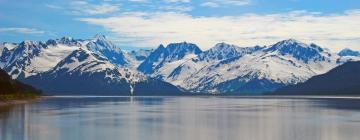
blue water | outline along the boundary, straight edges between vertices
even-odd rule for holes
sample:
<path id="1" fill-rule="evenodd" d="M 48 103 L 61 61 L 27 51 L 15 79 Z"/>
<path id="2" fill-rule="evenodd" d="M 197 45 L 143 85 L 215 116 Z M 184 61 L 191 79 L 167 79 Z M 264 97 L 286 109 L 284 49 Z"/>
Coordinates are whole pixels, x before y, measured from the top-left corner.
<path id="1" fill-rule="evenodd" d="M 29 104 L 17 105 L 0 111 L 0 140 L 7 140 L 119 140 L 241 140 L 360 140 L 360 99 L 353 98 L 289 98 L 259 97 L 255 98 L 233 97 L 56 97 Z"/>

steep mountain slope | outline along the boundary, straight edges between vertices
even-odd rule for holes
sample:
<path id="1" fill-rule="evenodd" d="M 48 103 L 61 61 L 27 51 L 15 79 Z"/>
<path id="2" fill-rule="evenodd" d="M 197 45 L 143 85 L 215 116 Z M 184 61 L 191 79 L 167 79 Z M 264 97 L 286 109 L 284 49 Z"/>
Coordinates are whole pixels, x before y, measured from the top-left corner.
<path id="1" fill-rule="evenodd" d="M 292 95 L 348 95 L 353 94 L 360 95 L 360 62 L 358 61 L 356 62 L 348 62 L 342 65 L 337 67 L 326 73 L 321 75 L 315 76 L 306 81 L 306 82 L 295 85 L 285 87 L 278 90 L 273 94 Z"/>
<path id="2" fill-rule="evenodd" d="M 107 58 L 110 62 L 119 66 L 124 66 L 122 65 L 128 64 L 128 60 L 126 60 L 126 59 L 123 52 L 122 51 L 119 47 L 117 47 L 103 35 L 96 35 L 94 39 L 90 40 L 89 41 L 86 45 L 86 46 L 89 50 L 99 54 L 101 54 Z"/>
<path id="3" fill-rule="evenodd" d="M 112 64 L 108 62 L 106 58 L 102 57 L 95 53 L 80 48 L 77 50 L 75 50 L 65 58 L 56 65 L 55 67 L 48 71 L 37 75 L 31 76 L 27 78 L 23 81 L 43 90 L 47 94 L 68 94 L 72 95 L 81 94 L 85 95 L 100 94 L 114 94 L 116 93 L 126 95 L 130 95 L 130 83 L 127 82 L 126 79 L 121 79 L 121 76 L 125 78 L 125 74 L 121 74 L 119 70 Z"/>
<path id="4" fill-rule="evenodd" d="M 46 94 L 54 95 L 58 94 L 63 95 L 157 95 L 156 90 L 149 89 L 145 91 L 136 91 L 139 89 L 133 87 L 146 87 L 142 85 L 145 81 L 154 87 L 153 88 L 167 89 L 175 94 L 183 93 L 171 84 L 164 84 L 164 82 L 156 80 L 152 80 L 139 73 L 133 72 L 125 68 L 119 68 L 113 64 L 106 58 L 91 51 L 80 48 L 74 51 L 60 62 L 52 69 L 46 72 L 24 79 L 24 82 L 31 84 L 40 89 L 43 89 Z"/>
<path id="5" fill-rule="evenodd" d="M 0 69 L 0 95 L 17 94 L 38 94 L 42 92 L 34 88 L 29 85 L 24 84 L 16 80 L 13 80 L 4 70 Z"/>
<path id="6" fill-rule="evenodd" d="M 177 43 L 169 44 L 166 48 L 162 45 L 161 45 L 149 55 L 147 59 L 143 60 L 145 61 L 139 65 L 138 70 L 146 74 L 154 75 L 159 76 L 160 80 L 163 75 L 167 75 L 169 73 L 168 69 L 171 69 L 177 66 L 188 59 L 192 58 L 193 57 L 202 52 L 199 48 L 199 47 L 194 44 L 183 42 L 181 43 Z"/>
<path id="7" fill-rule="evenodd" d="M 146 57 L 147 59 L 149 55 L 150 55 L 153 50 L 149 50 L 139 49 L 141 50 L 133 51 L 125 53 L 125 57 L 128 61 L 129 62 L 127 66 L 128 67 L 132 69 L 136 70 L 143 61 L 145 61 Z"/>
<path id="8" fill-rule="evenodd" d="M 80 39 L 76 40 L 69 37 L 64 37 L 60 39 L 55 40 L 51 40 L 51 39 L 46 42 L 30 41 L 25 41 L 19 44 L 14 44 L 11 49 L 6 48 L 2 50 L 0 58 L 0 64 L 1 68 L 8 72 L 13 78 L 23 79 L 36 74 L 48 71 L 52 68 L 69 54 L 76 49 L 81 48 L 89 50 L 103 56 L 108 59 L 112 63 L 121 66 L 127 64 L 127 61 L 122 52 L 119 48 L 114 45 L 103 36 L 98 35 L 92 39 L 82 40 Z"/>
<path id="9" fill-rule="evenodd" d="M 69 55 L 61 61 L 53 68 L 46 72 L 31 76 L 23 80 L 23 81 L 43 90 L 47 95 L 154 95 L 163 94 L 167 92 L 170 92 L 175 95 L 179 95 L 183 92 L 176 87 L 162 81 L 150 79 L 139 73 L 130 71 L 129 69 L 123 68 L 119 68 L 104 57 L 88 50 L 80 48 L 75 50 Z"/>
<path id="10" fill-rule="evenodd" d="M 123 52 L 110 41 L 107 40 L 105 36 L 98 35 L 93 38 L 84 40 L 80 39 L 74 39 L 70 37 L 64 37 L 60 39 L 53 40 L 51 39 L 45 42 L 31 41 L 25 41 L 19 44 L 5 43 L 1 46 L 0 66 L 6 70 L 12 77 L 32 85 L 44 91 L 45 94 L 56 95 L 132 95 L 155 95 L 165 91 L 170 91 L 177 95 L 183 92 L 176 87 L 163 81 L 152 79 L 136 71 L 135 68 L 131 68 L 132 65 Z M 145 86 L 144 83 L 147 83 L 153 87 Z M 169 89 L 160 92 L 159 89 Z M 142 89 L 148 89 L 143 92 Z M 140 86 L 144 88 L 139 89 Z M 142 55 L 146 55 L 146 52 Z"/>

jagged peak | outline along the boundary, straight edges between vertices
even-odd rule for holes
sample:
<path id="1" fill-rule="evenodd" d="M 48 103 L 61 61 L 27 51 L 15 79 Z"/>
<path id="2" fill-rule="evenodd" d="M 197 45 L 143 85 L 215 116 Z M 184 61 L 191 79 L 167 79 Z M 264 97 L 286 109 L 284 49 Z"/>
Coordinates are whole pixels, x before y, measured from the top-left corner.
<path id="1" fill-rule="evenodd" d="M 12 45 L 16 45 L 18 43 L 6 42 L 1 42 L 0 44 L 3 45 L 8 45 L 8 44 Z"/>
<path id="2" fill-rule="evenodd" d="M 101 40 L 107 40 L 107 37 L 104 35 L 100 34 L 96 34 L 94 37 L 94 39 Z"/>
<path id="3" fill-rule="evenodd" d="M 192 43 L 185 42 L 181 42 L 179 43 L 171 43 L 167 45 L 166 50 L 168 50 L 168 51 L 176 53 L 180 51 L 189 51 L 193 52 L 197 54 L 203 51 L 201 51 L 201 50 L 196 44 Z"/>
<path id="4" fill-rule="evenodd" d="M 62 41 L 72 41 L 73 39 L 73 38 L 69 36 L 65 36 L 59 39 Z"/>
<path id="5" fill-rule="evenodd" d="M 320 47 L 319 47 L 316 45 L 312 45 L 312 47 L 311 47 L 308 45 L 300 41 L 290 38 L 290 39 L 280 41 L 268 47 L 266 50 L 267 51 L 285 50 L 299 48 L 297 49 L 301 48 L 305 48 L 304 49 L 308 48 L 312 48 L 312 49 L 316 48 L 318 51 Z"/>
<path id="6" fill-rule="evenodd" d="M 355 51 L 349 48 L 345 48 L 341 50 L 338 54 L 340 56 L 360 56 L 360 52 L 359 51 Z"/>
<path id="7" fill-rule="evenodd" d="M 52 39 L 50 39 L 46 41 L 46 44 L 49 45 L 53 45 L 53 46 L 57 45 L 57 41 Z"/>
<path id="8" fill-rule="evenodd" d="M 309 46 L 304 43 L 295 39 L 291 38 L 289 39 L 288 39 L 280 41 L 273 45 L 274 46 L 279 46 L 279 47 L 291 45 L 298 45 L 303 47 L 307 47 Z"/>
<path id="9" fill-rule="evenodd" d="M 218 42 L 215 46 L 210 49 L 211 50 L 222 50 L 231 48 L 232 49 L 241 48 L 235 45 L 231 44 L 230 44 L 223 42 L 219 43 Z"/>
<path id="10" fill-rule="evenodd" d="M 163 44 L 160 44 L 158 47 L 158 49 L 164 49 L 165 48 Z"/>
<path id="11" fill-rule="evenodd" d="M 294 43 L 301 43 L 301 42 L 293 38 L 288 38 L 290 39 L 283 40 L 283 42 Z"/>
<path id="12" fill-rule="evenodd" d="M 36 41 L 27 40 L 23 41 L 18 45 L 23 46 L 35 46 L 42 43 L 43 42 Z"/>
<path id="13" fill-rule="evenodd" d="M 327 55 L 325 55 L 322 53 L 324 50 L 324 49 L 317 45 L 312 43 L 313 44 L 308 45 L 294 39 L 287 39 L 289 40 L 284 40 L 277 43 L 264 50 L 266 52 L 277 52 L 282 55 L 290 55 L 299 60 L 301 60 L 308 64 L 309 60 L 320 61 L 325 61 L 325 59 L 331 54 L 327 53 Z"/>
<path id="14" fill-rule="evenodd" d="M 197 48 L 197 45 L 193 43 L 188 43 L 190 42 L 182 41 L 184 42 L 173 43 L 169 43 L 166 48 L 178 46 L 183 46 L 187 47 L 196 46 Z"/>
<path id="15" fill-rule="evenodd" d="M 105 35 L 96 34 L 92 40 L 91 39 L 90 44 L 93 43 L 99 44 L 100 45 L 106 48 L 111 49 L 115 49 L 119 51 L 122 49 L 119 48 L 115 46 L 117 45 L 113 44 L 110 40 L 109 41 Z"/>

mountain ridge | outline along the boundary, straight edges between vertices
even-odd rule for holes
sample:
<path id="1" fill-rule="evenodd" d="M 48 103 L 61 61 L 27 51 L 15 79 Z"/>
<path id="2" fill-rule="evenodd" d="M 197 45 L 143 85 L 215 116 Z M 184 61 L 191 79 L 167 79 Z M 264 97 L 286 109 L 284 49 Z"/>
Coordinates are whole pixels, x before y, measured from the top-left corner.
<path id="1" fill-rule="evenodd" d="M 14 43 L 4 43 L 0 47 L 0 68 L 4 68 L 12 77 L 30 84 L 35 83 L 38 87 L 45 88 L 40 85 L 47 83 L 42 81 L 59 80 L 63 82 L 71 80 L 81 82 L 81 79 L 86 79 L 95 87 L 104 83 L 112 83 L 117 87 L 124 87 L 111 91 L 121 91 L 125 94 L 131 94 L 137 90 L 144 92 L 140 87 L 150 91 L 152 84 L 157 83 L 177 93 L 186 92 L 197 94 L 203 93 L 214 94 L 230 94 L 234 95 L 253 94 L 260 94 L 277 90 L 279 88 L 304 82 L 314 76 L 324 73 L 346 62 L 359 60 L 360 57 L 352 56 L 341 56 L 319 46 L 313 43 L 307 44 L 293 39 L 283 40 L 268 46 L 240 47 L 222 42 L 207 50 L 203 51 L 196 44 L 185 42 L 171 43 L 166 46 L 160 45 L 155 50 L 143 50 L 128 52 L 123 51 L 103 35 L 98 35 L 89 39 L 74 39 L 70 37 L 65 37 L 58 39 L 50 39 L 46 42 L 38 41 L 24 41 L 18 44 Z M 163 92 L 158 88 L 154 88 L 158 93 Z M 102 85 L 110 90 L 111 86 Z M 55 75 L 64 74 L 59 78 Z M 87 79 L 90 75 L 93 79 Z M 85 86 L 82 91 L 86 91 Z M 70 79 L 75 77 L 79 79 Z M 120 92 L 112 92 L 115 94 Z"/>

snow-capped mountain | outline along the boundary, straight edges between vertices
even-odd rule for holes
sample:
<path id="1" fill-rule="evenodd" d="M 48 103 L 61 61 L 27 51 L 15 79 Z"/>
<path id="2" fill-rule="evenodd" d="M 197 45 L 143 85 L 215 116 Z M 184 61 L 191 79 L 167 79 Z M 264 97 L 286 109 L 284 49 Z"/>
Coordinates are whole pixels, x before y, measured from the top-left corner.
<path id="1" fill-rule="evenodd" d="M 156 75 L 160 77 L 173 68 L 177 67 L 180 64 L 185 61 L 194 57 L 198 54 L 202 52 L 198 46 L 194 44 L 185 42 L 181 42 L 183 43 L 177 43 L 169 44 L 166 48 L 162 45 L 161 45 L 155 50 L 139 65 L 138 70 L 146 74 L 152 74 L 156 73 Z"/>
<path id="2" fill-rule="evenodd" d="M 129 63 L 128 64 L 127 66 L 132 69 L 136 70 L 139 65 L 148 57 L 153 50 L 148 50 L 140 49 L 140 50 L 127 52 L 125 53 L 125 57 Z"/>
<path id="3" fill-rule="evenodd" d="M 337 54 L 340 56 L 360 56 L 360 52 L 358 51 L 354 51 L 348 48 L 346 48 L 342 50 Z"/>
<path id="4" fill-rule="evenodd" d="M 49 40 L 45 42 L 31 41 L 25 41 L 19 44 L 10 45 L 6 44 L 1 46 L 2 53 L 1 57 L 1 68 L 7 71 L 12 77 L 34 86 L 42 90 L 48 94 L 85 94 L 118 95 L 143 94 L 154 94 L 150 88 L 159 89 L 168 89 L 166 91 L 171 91 L 176 94 L 182 93 L 177 87 L 162 81 L 152 79 L 134 70 L 127 68 L 129 62 L 122 51 L 114 45 L 103 36 L 96 36 L 96 38 L 84 40 L 76 40 L 69 37 L 64 37 L 60 39 L 53 40 Z M 157 85 L 159 86 L 146 87 L 144 83 L 151 85 Z M 139 87 L 148 88 L 146 91 L 142 91 Z M 164 91 L 158 91 L 158 93 L 163 93 Z M 121 59 L 124 61 L 117 61 Z"/>
<path id="5" fill-rule="evenodd" d="M 167 66 L 157 68 L 157 72 L 151 73 L 152 77 L 159 77 L 159 75 L 166 81 L 190 91 L 195 92 L 226 93 L 259 93 L 274 90 L 285 85 L 294 84 L 304 81 L 315 75 L 324 73 L 338 65 L 337 60 L 337 55 L 332 54 L 327 50 L 313 44 L 308 45 L 292 39 L 282 41 L 270 46 L 264 47 L 259 46 L 242 48 L 237 46 L 221 43 L 210 49 L 190 58 L 177 60 L 177 65 Z"/>
<path id="6" fill-rule="evenodd" d="M 360 57 L 354 56 L 354 51 L 345 50 L 336 55 L 315 44 L 306 44 L 293 39 L 284 40 L 269 46 L 241 47 L 224 43 L 219 43 L 209 50 L 203 51 L 195 44 L 185 42 L 168 44 L 165 48 L 162 44 L 156 50 L 141 50 L 129 52 L 124 52 L 105 37 L 97 34 L 93 39 L 74 39 L 70 37 L 65 37 L 44 42 L 38 41 L 24 41 L 20 43 L 1 43 L 0 48 L 0 68 L 9 73 L 12 77 L 32 85 L 43 90 L 47 93 L 74 94 L 96 94 L 127 95 L 131 94 L 152 95 L 168 95 L 172 93 L 178 95 L 184 93 L 177 88 L 187 92 L 201 93 L 242 94 L 250 93 L 254 94 L 272 91 L 287 85 L 292 85 L 303 82 L 316 75 L 322 74 L 348 61 L 360 60 Z"/>
<path id="7" fill-rule="evenodd" d="M 262 49 L 263 48 L 259 46 L 253 47 L 242 48 L 240 47 L 235 45 L 227 44 L 223 42 L 224 43 L 219 43 L 217 44 L 212 48 L 206 51 L 205 51 L 198 56 L 198 60 L 203 61 L 203 60 L 210 61 L 217 61 L 229 59 L 242 56 L 246 54 L 249 54 L 255 51 Z"/>
<path id="8" fill-rule="evenodd" d="M 1 57 L 2 63 L 1 68 L 8 72 L 13 78 L 24 78 L 33 75 L 37 74 L 37 73 L 46 71 L 55 66 L 57 62 L 64 58 L 67 53 L 71 52 L 74 48 L 66 46 L 60 45 L 49 47 L 52 46 L 43 42 L 33 41 L 24 41 L 19 44 L 11 49 L 4 48 Z"/>
<path id="9" fill-rule="evenodd" d="M 138 83 L 142 81 L 146 81 L 147 77 L 139 73 L 130 71 L 129 69 L 124 68 L 120 68 L 113 64 L 105 57 L 91 51 L 80 48 L 75 50 L 62 60 L 52 69 L 43 73 L 29 77 L 24 80 L 25 82 L 33 85 L 38 88 L 43 90 L 47 93 L 53 94 L 57 93 L 70 94 L 89 94 L 116 95 L 129 95 L 134 93 L 134 86 Z"/>
<path id="10" fill-rule="evenodd" d="M 90 50 L 97 53 L 101 54 L 107 58 L 112 63 L 117 65 L 122 66 L 128 63 L 125 57 L 123 52 L 120 48 L 116 46 L 103 35 L 97 35 L 93 38 L 95 39 L 88 40 L 86 47 Z"/>
<path id="11" fill-rule="evenodd" d="M 84 40 L 78 39 L 74 39 L 70 37 L 64 37 L 60 39 L 53 40 L 51 39 L 45 42 L 37 41 L 25 41 L 19 44 L 10 44 L 3 45 L 2 54 L 0 58 L 1 62 L 0 66 L 7 71 L 14 78 L 18 78 L 22 79 L 32 75 L 50 70 L 52 68 L 69 54 L 76 49 L 81 48 L 91 51 L 103 56 L 109 60 L 113 64 L 120 66 L 125 65 L 127 61 L 120 48 L 116 47 L 114 44 L 107 40 L 105 36 L 98 35 L 91 39 Z"/>

